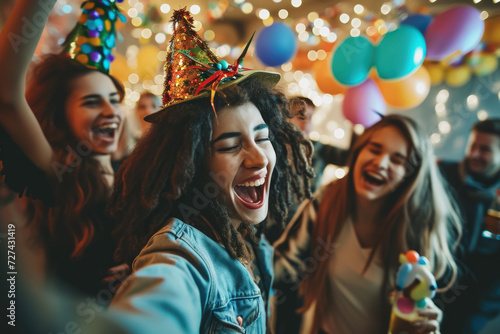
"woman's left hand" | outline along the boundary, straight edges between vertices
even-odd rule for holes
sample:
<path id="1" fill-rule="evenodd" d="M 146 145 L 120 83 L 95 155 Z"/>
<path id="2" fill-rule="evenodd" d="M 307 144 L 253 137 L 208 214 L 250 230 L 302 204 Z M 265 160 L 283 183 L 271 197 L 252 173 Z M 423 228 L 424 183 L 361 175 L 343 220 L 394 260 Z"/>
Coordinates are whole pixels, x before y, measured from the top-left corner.
<path id="1" fill-rule="evenodd" d="M 424 318 L 424 320 L 417 320 L 411 324 L 419 328 L 419 333 L 429 333 L 440 334 L 440 323 L 442 320 L 443 313 L 431 300 L 426 307 L 418 312 L 420 316 Z"/>

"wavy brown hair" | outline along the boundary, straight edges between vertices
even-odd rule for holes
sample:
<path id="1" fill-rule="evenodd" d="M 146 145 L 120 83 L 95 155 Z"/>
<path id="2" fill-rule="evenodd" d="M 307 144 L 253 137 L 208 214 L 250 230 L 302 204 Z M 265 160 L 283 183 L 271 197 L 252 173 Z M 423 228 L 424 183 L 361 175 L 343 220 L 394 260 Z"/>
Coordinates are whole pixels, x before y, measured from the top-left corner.
<path id="1" fill-rule="evenodd" d="M 152 235 L 164 225 L 170 217 L 175 217 L 201 230 L 208 235 L 222 243 L 232 258 L 248 259 L 248 253 L 242 235 L 249 235 L 249 240 L 257 241 L 249 222 L 243 222 L 238 230 L 230 222 L 228 209 L 219 198 L 209 198 L 206 207 L 193 209 L 196 194 L 203 193 L 210 180 L 204 161 L 210 155 L 210 144 L 213 130 L 212 123 L 215 116 L 209 98 L 187 101 L 164 111 L 160 119 L 140 141 L 131 155 L 120 168 L 115 184 L 115 191 L 110 204 L 110 211 L 120 224 L 115 232 L 120 241 L 116 255 L 120 261 L 131 263 Z M 270 130 L 270 140 L 277 155 L 276 164 L 272 175 L 269 213 L 282 225 L 292 198 L 293 192 L 310 197 L 309 180 L 312 175 L 310 164 L 312 146 L 293 125 L 286 121 L 291 117 L 288 111 L 286 98 L 281 94 L 272 92 L 257 80 L 250 78 L 238 84 L 233 85 L 217 92 L 214 103 L 216 111 L 228 106 L 236 107 L 251 102 L 257 107 Z M 212 228 L 205 227 L 201 215 L 209 221 Z M 293 159 L 292 163 L 288 160 L 289 152 Z M 215 236 L 210 233 L 213 227 Z"/>
<path id="2" fill-rule="evenodd" d="M 443 185 L 443 180 L 437 168 L 430 142 L 417 124 L 409 118 L 396 115 L 389 115 L 365 131 L 358 139 L 351 150 L 348 164 L 349 170 L 353 170 L 361 150 L 368 144 L 371 137 L 376 131 L 389 126 L 397 128 L 406 139 L 409 145 L 409 152 L 406 175 L 401 184 L 387 196 L 377 218 L 381 222 L 376 244 L 373 248 L 365 266 L 365 271 L 373 259 L 376 252 L 380 249 L 384 272 L 385 285 L 381 292 L 381 300 L 386 302 L 386 312 L 389 306 L 387 295 L 392 287 L 399 265 L 399 254 L 411 249 L 428 258 L 434 275 L 438 279 L 445 277 L 450 282 L 443 290 L 450 288 L 457 277 L 457 268 L 452 253 L 457 246 L 461 231 L 459 212 L 456 205 L 448 195 Z M 311 250 L 317 249 L 321 242 L 327 244 L 326 249 L 333 249 L 333 245 L 348 217 L 356 214 L 356 196 L 353 181 L 353 172 L 349 172 L 345 177 L 329 185 L 325 192 L 320 204 L 311 242 Z M 317 302 L 313 325 L 313 333 L 317 332 L 322 319 L 321 310 L 325 310 L 327 303 L 324 292 L 327 279 L 329 259 L 320 262 L 317 270 L 309 275 L 301 284 L 301 290 L 304 294 L 305 300 L 302 312 Z"/>
<path id="3" fill-rule="evenodd" d="M 71 89 L 70 83 L 74 80 L 95 71 L 63 55 L 57 55 L 51 54 L 46 56 L 36 65 L 31 74 L 26 96 L 28 102 L 41 126 L 43 132 L 54 151 L 56 158 L 54 167 L 61 172 L 59 182 L 54 190 L 54 203 L 50 207 L 39 201 L 31 201 L 31 222 L 35 223 L 40 232 L 44 242 L 48 244 L 55 239 L 72 249 L 71 258 L 79 258 L 90 243 L 94 235 L 95 227 L 91 218 L 92 212 L 98 206 L 102 207 L 110 192 L 102 173 L 102 169 L 99 162 L 92 158 L 90 148 L 81 148 L 65 117 L 65 105 Z M 117 89 L 121 101 L 124 96 L 124 89 L 120 82 L 113 77 L 109 76 Z"/>

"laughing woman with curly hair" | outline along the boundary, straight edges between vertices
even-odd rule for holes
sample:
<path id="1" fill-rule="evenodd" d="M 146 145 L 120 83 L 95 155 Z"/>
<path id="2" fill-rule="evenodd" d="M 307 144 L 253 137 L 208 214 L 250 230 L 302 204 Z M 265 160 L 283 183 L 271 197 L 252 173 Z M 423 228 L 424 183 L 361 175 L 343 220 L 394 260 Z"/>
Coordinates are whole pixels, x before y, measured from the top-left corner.
<path id="1" fill-rule="evenodd" d="M 166 90 L 164 94 L 165 108 L 145 118 L 153 124 L 118 171 L 110 212 L 121 223 L 116 233 L 121 239 L 117 252 L 118 259 L 132 264 L 133 273 L 119 290 L 110 307 L 110 315 L 131 332 L 156 332 L 165 327 L 172 333 L 211 333 L 234 332 L 267 333 L 272 277 L 272 249 L 262 234 L 263 222 L 269 214 L 282 224 L 294 192 L 302 191 L 302 195 L 310 196 L 309 190 L 311 144 L 286 119 L 290 115 L 285 97 L 270 90 L 280 79 L 280 74 L 260 71 L 240 71 L 239 64 L 229 66 L 216 58 L 190 27 L 192 19 L 187 11 L 174 11 L 175 29 L 167 59 Z M 294 156 L 294 167 L 289 163 L 289 154 Z M 212 83 L 217 77 L 224 81 Z M 211 89 L 201 90 L 210 83 Z M 209 60 L 196 62 L 206 56 Z"/>

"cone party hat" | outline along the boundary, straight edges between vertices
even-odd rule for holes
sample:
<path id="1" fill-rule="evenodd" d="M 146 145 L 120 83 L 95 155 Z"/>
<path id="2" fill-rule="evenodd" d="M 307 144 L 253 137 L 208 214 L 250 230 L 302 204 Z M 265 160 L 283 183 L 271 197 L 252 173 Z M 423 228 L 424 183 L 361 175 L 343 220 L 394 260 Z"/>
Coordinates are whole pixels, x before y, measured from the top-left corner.
<path id="1" fill-rule="evenodd" d="M 85 65 L 105 73 L 109 72 L 110 65 L 114 58 L 112 54 L 112 50 L 116 45 L 117 31 L 116 33 L 115 24 L 117 19 L 126 22 L 125 16 L 119 12 L 115 0 L 93 0 L 83 2 L 81 6 L 83 12 L 78 19 L 78 23 L 69 34 L 63 44 L 63 53 Z M 124 0 L 116 0 L 121 3 Z"/>
<path id="2" fill-rule="evenodd" d="M 157 117 L 172 106 L 198 98 L 211 97 L 210 102 L 215 113 L 213 101 L 218 88 L 229 85 L 238 83 L 250 77 L 259 77 L 266 86 L 271 87 L 277 84 L 281 77 L 279 73 L 250 70 L 242 67 L 243 61 L 252 39 L 247 44 L 242 53 L 234 64 L 229 64 L 224 60 L 219 60 L 215 54 L 211 51 L 207 44 L 195 31 L 193 25 L 194 19 L 186 9 L 175 10 L 172 19 L 174 29 L 167 53 L 165 68 L 165 88 L 163 94 L 163 109 L 146 117 L 145 120 L 154 123 Z"/>
<path id="3" fill-rule="evenodd" d="M 167 53 L 167 57 L 165 67 L 165 89 L 163 95 L 163 104 L 166 106 L 177 100 L 183 100 L 194 95 L 198 86 L 203 80 L 199 71 L 190 71 L 189 69 L 200 66 L 213 64 L 218 62 L 216 55 L 210 50 L 208 46 L 198 35 L 194 30 L 192 17 L 188 11 L 182 9 L 174 12 L 173 18 L 174 30 L 170 43 L 170 47 Z"/>

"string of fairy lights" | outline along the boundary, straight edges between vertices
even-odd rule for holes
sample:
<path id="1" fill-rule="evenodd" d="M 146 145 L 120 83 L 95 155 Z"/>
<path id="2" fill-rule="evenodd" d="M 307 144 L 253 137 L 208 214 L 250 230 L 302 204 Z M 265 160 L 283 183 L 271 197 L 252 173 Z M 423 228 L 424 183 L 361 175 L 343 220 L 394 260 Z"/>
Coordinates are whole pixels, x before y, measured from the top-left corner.
<path id="1" fill-rule="evenodd" d="M 343 94 L 326 94 L 319 89 L 313 67 L 316 62 L 328 60 L 336 43 L 350 36 L 365 36 L 375 43 L 385 34 L 396 29 L 401 21 L 410 14 L 404 0 L 393 0 L 382 3 L 377 10 L 370 9 L 360 3 L 341 2 L 318 11 L 304 11 L 311 4 L 298 0 L 274 0 L 267 2 L 268 8 L 261 8 L 263 2 L 259 0 L 259 5 L 245 0 L 211 0 L 190 4 L 182 3 L 194 15 L 194 30 L 203 37 L 217 56 L 228 60 L 236 58 L 241 52 L 241 48 L 246 41 L 241 41 L 241 45 L 231 45 L 217 38 L 217 32 L 211 25 L 237 10 L 243 15 L 254 16 L 258 18 L 261 27 L 266 27 L 280 21 L 291 27 L 295 34 L 299 45 L 296 58 L 276 68 L 267 68 L 254 56 L 255 50 L 252 44 L 244 65 L 250 68 L 280 71 L 283 75 L 281 86 L 290 95 L 300 95 L 309 97 L 318 108 L 313 118 L 313 130 L 310 134 L 311 139 L 335 146 L 347 147 L 350 140 L 351 130 L 358 134 L 364 131 L 363 125 L 353 125 L 342 117 L 341 109 Z M 165 2 L 158 0 L 126 0 L 118 6 L 127 17 L 128 21 L 123 27 L 117 27 L 124 37 L 124 42 L 117 44 L 118 56 L 110 69 L 118 71 L 118 76 L 124 83 L 126 91 L 125 105 L 132 110 L 143 91 L 147 90 L 157 95 L 161 95 L 163 91 L 163 65 L 166 55 L 167 44 L 172 34 L 173 29 L 170 17 L 174 9 L 180 6 L 178 1 Z M 429 136 L 433 144 L 438 145 L 446 135 L 452 131 L 452 126 L 447 119 L 448 109 L 446 104 L 450 94 L 449 89 L 442 89 L 436 96 L 435 112 L 438 120 L 437 131 Z M 68 27 L 74 22 L 74 18 L 79 12 L 80 0 L 62 0 L 56 6 L 56 12 L 62 16 L 68 16 Z M 480 97 L 471 93 L 467 98 L 466 105 L 470 111 L 476 111 L 478 120 L 488 118 L 487 110 L 477 110 Z M 65 29 L 53 29 L 52 33 L 59 41 L 63 38 L 59 32 Z M 332 172 L 337 177 L 341 177 L 345 171 L 336 169 Z M 489 16 L 488 11 L 481 11 L 481 19 L 486 20 Z M 480 3 L 482 0 L 470 0 L 472 5 Z M 303 17 L 293 17 L 292 13 L 302 13 Z M 429 0 L 429 4 L 437 4 L 440 0 Z M 500 86 L 495 92 L 500 100 Z M 497 4 L 500 0 L 484 0 Z M 423 14 L 427 8 L 422 7 Z"/>

